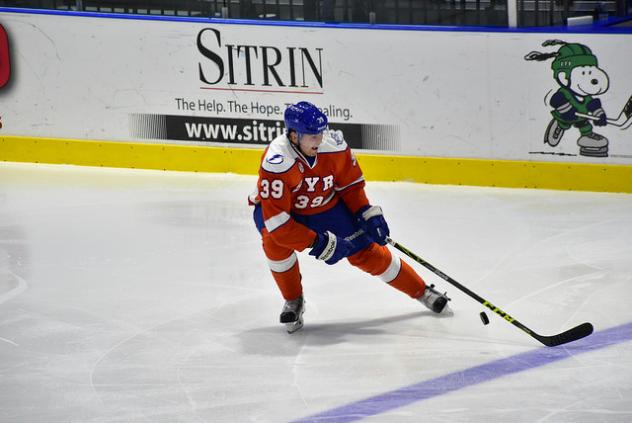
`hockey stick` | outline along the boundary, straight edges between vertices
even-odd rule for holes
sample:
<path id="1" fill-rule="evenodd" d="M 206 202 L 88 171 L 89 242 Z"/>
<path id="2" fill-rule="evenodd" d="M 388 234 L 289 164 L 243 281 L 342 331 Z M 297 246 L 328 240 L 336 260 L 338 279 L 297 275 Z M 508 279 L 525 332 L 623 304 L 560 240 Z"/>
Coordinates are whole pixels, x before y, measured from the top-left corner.
<path id="1" fill-rule="evenodd" d="M 626 129 L 628 127 L 632 124 L 632 95 L 623 108 L 617 119 L 612 119 L 608 118 L 607 121 L 608 124 Z M 580 113 L 576 113 L 577 116 L 592 120 L 599 120 L 599 117 L 589 114 Z"/>
<path id="2" fill-rule="evenodd" d="M 606 118 L 607 124 L 619 127 L 622 127 L 622 129 L 626 129 L 632 122 L 632 115 L 629 117 L 622 115 L 618 119 L 614 119 Z M 595 121 L 599 120 L 600 118 L 596 116 L 577 112 L 576 116 Z"/>
<path id="3" fill-rule="evenodd" d="M 549 347 L 557 346 L 578 340 L 587 336 L 593 332 L 593 327 L 591 323 L 584 323 L 559 334 L 550 336 L 544 336 L 536 333 L 502 310 L 447 275 L 406 248 L 389 237 L 387 237 L 387 242 L 406 255 L 454 286 L 509 322 L 545 345 Z"/>

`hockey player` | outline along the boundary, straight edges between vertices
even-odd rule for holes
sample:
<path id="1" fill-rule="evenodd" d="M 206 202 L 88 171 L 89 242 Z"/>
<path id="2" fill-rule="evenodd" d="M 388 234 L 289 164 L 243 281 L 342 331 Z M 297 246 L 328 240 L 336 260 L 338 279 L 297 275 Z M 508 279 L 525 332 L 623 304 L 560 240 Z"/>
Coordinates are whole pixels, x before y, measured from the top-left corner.
<path id="1" fill-rule="evenodd" d="M 304 300 L 297 251 L 309 250 L 309 254 L 331 266 L 345 257 L 354 266 L 379 278 L 394 288 L 421 302 L 436 314 L 443 311 L 449 298 L 424 283 L 421 277 L 406 263 L 392 253 L 386 246 L 389 229 L 380 207 L 370 204 L 364 191 L 365 184 L 362 171 L 340 132 L 328 130 L 328 119 L 316 106 L 307 102 L 300 102 L 285 109 L 285 133 L 273 140 L 263 154 L 256 191 L 248 198 L 254 207 L 254 220 L 262 238 L 262 245 L 273 277 L 285 301 L 279 320 L 285 324 L 290 334 L 303 326 Z"/>

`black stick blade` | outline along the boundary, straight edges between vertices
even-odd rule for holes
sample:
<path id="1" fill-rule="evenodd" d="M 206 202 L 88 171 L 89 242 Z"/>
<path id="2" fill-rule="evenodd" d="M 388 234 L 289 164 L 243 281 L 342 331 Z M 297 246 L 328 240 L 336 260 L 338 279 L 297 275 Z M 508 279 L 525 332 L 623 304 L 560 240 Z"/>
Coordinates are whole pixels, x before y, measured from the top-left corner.
<path id="1" fill-rule="evenodd" d="M 629 119 L 632 115 L 632 96 L 628 101 L 624 107 L 623 112 L 626 117 L 627 118 Z"/>
<path id="2" fill-rule="evenodd" d="M 557 335 L 547 336 L 542 336 L 538 335 L 536 338 L 545 345 L 549 347 L 557 346 L 578 340 L 592 334 L 594 329 L 591 323 L 584 323 Z"/>

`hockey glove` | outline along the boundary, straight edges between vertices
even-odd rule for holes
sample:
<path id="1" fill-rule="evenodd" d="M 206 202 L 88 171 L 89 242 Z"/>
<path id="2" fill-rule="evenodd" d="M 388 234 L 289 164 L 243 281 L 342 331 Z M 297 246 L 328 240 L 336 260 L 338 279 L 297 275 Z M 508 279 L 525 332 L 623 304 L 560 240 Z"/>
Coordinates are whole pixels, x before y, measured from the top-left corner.
<path id="1" fill-rule="evenodd" d="M 606 114 L 601 105 L 601 101 L 598 99 L 594 99 L 588 103 L 587 108 L 588 112 L 599 119 L 593 123 L 597 126 L 603 126 L 607 125 L 607 118 Z"/>
<path id="2" fill-rule="evenodd" d="M 595 123 L 596 126 L 603 126 L 607 125 L 607 117 L 605 113 L 601 113 L 603 114 L 599 115 L 599 118 Z"/>
<path id="3" fill-rule="evenodd" d="M 317 233 L 317 238 L 309 254 L 320 260 L 324 260 L 326 264 L 332 265 L 334 264 L 343 258 L 347 257 L 353 248 L 353 244 L 343 238 L 339 237 L 328 231 L 326 233 Z"/>
<path id="4" fill-rule="evenodd" d="M 359 210 L 356 214 L 357 221 L 360 226 L 365 232 L 368 235 L 376 242 L 380 245 L 386 245 L 386 239 L 390 234 L 388 226 L 383 216 L 381 207 L 367 205 Z"/>
<path id="5" fill-rule="evenodd" d="M 560 118 L 568 122 L 574 122 L 577 118 L 576 111 L 575 109 L 564 96 L 561 92 L 557 91 L 551 98 L 549 103 L 559 114 Z"/>

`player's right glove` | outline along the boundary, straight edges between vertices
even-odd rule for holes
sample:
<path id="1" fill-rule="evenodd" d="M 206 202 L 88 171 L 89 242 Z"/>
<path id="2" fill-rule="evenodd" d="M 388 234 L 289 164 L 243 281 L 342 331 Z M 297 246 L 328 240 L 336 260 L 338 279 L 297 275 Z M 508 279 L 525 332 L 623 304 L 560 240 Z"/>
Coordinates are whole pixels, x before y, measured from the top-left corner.
<path id="1" fill-rule="evenodd" d="M 351 242 L 337 236 L 328 231 L 324 233 L 318 233 L 314 244 L 309 254 L 320 260 L 324 260 L 326 264 L 332 265 L 334 264 L 343 258 L 347 257 L 353 248 L 353 244 Z"/>
<path id="2" fill-rule="evenodd" d="M 560 117 L 568 122 L 576 121 L 577 117 L 575 108 L 571 105 L 561 92 L 558 91 L 551 97 L 550 104 L 553 108 L 555 108 Z"/>
<path id="3" fill-rule="evenodd" d="M 564 112 L 561 112 L 558 110 L 559 113 L 561 118 L 567 121 L 574 121 L 578 118 L 574 109 L 571 108 L 571 109 Z"/>

